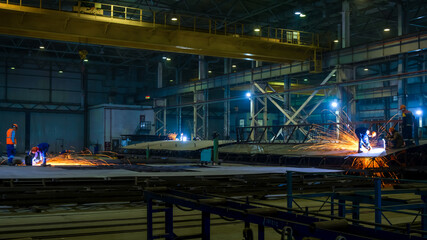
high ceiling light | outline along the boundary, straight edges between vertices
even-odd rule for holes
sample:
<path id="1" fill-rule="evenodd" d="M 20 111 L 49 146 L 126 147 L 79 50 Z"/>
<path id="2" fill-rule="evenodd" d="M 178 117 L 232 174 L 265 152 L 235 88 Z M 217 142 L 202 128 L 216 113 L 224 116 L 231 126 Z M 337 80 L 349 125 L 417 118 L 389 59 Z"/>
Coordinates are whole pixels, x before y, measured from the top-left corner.
<path id="1" fill-rule="evenodd" d="M 260 32 L 260 29 L 259 28 L 255 28 L 254 31 L 256 32 Z"/>
<path id="2" fill-rule="evenodd" d="M 307 15 L 303 14 L 298 15 L 302 18 L 307 17 L 305 16 Z"/>
<path id="3" fill-rule="evenodd" d="M 173 82 L 175 80 L 170 79 L 172 80 L 169 80 L 169 82 Z"/>
<path id="4" fill-rule="evenodd" d="M 171 20 L 173 21 L 177 21 L 179 19 L 176 17 L 172 17 Z"/>
<path id="5" fill-rule="evenodd" d="M 335 38 L 334 43 L 338 43 L 339 41 L 340 40 L 336 39 Z"/>
<path id="6" fill-rule="evenodd" d="M 166 61 L 171 61 L 171 58 L 166 58 Z"/>
<path id="7" fill-rule="evenodd" d="M 15 66 L 14 68 L 13 66 L 9 69 L 14 70 L 15 70 Z"/>
<path id="8" fill-rule="evenodd" d="M 305 77 L 304 82 L 307 82 L 309 80 L 306 78 Z"/>
<path id="9" fill-rule="evenodd" d="M 161 58 L 164 60 L 166 60 L 168 58 L 164 56 L 164 57 Z"/>
<path id="10" fill-rule="evenodd" d="M 44 49 L 46 48 L 42 45 L 40 45 L 39 47 L 40 49 Z"/>
<path id="11" fill-rule="evenodd" d="M 61 70 L 59 70 L 58 73 L 61 74 L 64 72 Z"/>
<path id="12" fill-rule="evenodd" d="M 236 68 L 237 66 L 236 65 L 232 65 L 232 68 Z"/>
<path id="13" fill-rule="evenodd" d="M 88 62 L 88 59 L 85 59 L 82 61 L 87 62 Z"/>
<path id="14" fill-rule="evenodd" d="M 301 15 L 301 12 L 297 11 L 296 10 L 295 15 Z"/>
<path id="15" fill-rule="evenodd" d="M 365 67 L 364 70 L 365 71 L 369 71 L 369 69 Z"/>
<path id="16" fill-rule="evenodd" d="M 212 73 L 211 69 L 210 71 L 209 69 L 208 73 Z"/>
<path id="17" fill-rule="evenodd" d="M 384 28 L 384 32 L 389 32 L 390 30 L 390 28 Z"/>

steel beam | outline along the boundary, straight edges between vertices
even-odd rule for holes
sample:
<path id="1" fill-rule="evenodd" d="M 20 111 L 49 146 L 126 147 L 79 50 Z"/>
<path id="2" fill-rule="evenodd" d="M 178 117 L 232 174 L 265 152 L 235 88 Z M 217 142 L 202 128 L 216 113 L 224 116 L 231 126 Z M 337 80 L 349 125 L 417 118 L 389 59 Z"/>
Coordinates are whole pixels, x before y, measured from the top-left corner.
<path id="1" fill-rule="evenodd" d="M 329 68 L 334 67 L 339 64 L 351 64 L 358 63 L 380 59 L 391 59 L 399 54 L 409 52 L 413 52 L 413 54 L 419 54 L 413 51 L 427 48 L 427 33 L 417 33 L 415 34 L 403 36 L 386 41 L 371 43 L 349 48 L 336 50 L 331 52 L 325 53 L 323 59 L 323 68 Z M 201 90 L 222 87 L 226 85 L 237 85 L 248 84 L 252 79 L 255 81 L 263 80 L 266 78 L 276 78 L 292 74 L 304 72 L 309 72 L 309 63 L 307 62 L 288 64 L 280 64 L 262 67 L 216 77 L 200 81 L 182 84 L 181 85 L 157 90 L 154 95 L 159 97 L 187 93 L 197 90 Z"/>
<path id="2" fill-rule="evenodd" d="M 43 9 L 0 3 L 0 34 L 47 39 L 72 42 L 154 50 L 220 57 L 247 59 L 249 55 L 251 59 L 269 62 L 277 62 L 282 63 L 296 61 L 304 61 L 310 58 L 318 47 L 314 45 L 306 45 L 288 44 L 275 40 L 256 37 L 236 37 L 232 35 L 223 35 L 206 33 L 189 30 L 188 31 L 158 24 L 92 15 Z"/>
<path id="3" fill-rule="evenodd" d="M 341 45 L 342 43 L 342 48 L 345 48 L 350 47 L 350 5 L 348 0 L 344 0 L 342 3 L 342 24 L 341 22 L 342 28 L 342 32 L 341 30 L 342 35 L 341 40 L 342 38 Z"/>

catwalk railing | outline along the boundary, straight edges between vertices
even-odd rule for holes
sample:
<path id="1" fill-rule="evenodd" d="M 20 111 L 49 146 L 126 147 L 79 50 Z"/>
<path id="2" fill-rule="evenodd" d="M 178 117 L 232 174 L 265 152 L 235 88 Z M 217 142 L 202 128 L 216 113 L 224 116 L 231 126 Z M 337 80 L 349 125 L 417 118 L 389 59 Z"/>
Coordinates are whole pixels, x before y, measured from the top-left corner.
<path id="1" fill-rule="evenodd" d="M 294 30 L 268 27 L 250 28 L 241 23 L 190 15 L 180 14 L 172 12 L 157 11 L 114 4 L 108 4 L 99 2 L 85 1 L 68 1 L 60 0 L 53 3 L 48 1 L 14 0 L 1 0 L 0 3 L 46 9 L 81 13 L 136 22 L 135 21 L 151 23 L 153 27 L 161 27 L 178 30 L 183 30 L 220 35 L 224 35 L 236 37 L 255 38 L 269 42 L 318 47 L 319 45 L 319 35 L 307 32 Z"/>
<path id="2" fill-rule="evenodd" d="M 286 189 L 283 194 L 286 199 L 284 206 L 274 205 L 246 198 L 246 200 L 211 194 L 197 194 L 164 188 L 150 188 L 143 192 L 147 202 L 147 239 L 163 238 L 170 239 L 189 239 L 189 236 L 177 236 L 174 231 L 173 221 L 174 217 L 174 207 L 183 210 L 201 212 L 201 228 L 200 233 L 196 233 L 190 236 L 207 240 L 211 238 L 211 215 L 217 215 L 227 221 L 243 221 L 243 234 L 248 233 L 252 234 L 251 224 L 257 225 L 258 233 L 258 239 L 265 239 L 265 228 L 273 228 L 284 239 L 292 239 L 297 236 L 301 239 L 305 237 L 313 237 L 321 239 L 421 239 L 426 236 L 427 221 L 425 197 L 427 193 L 422 190 L 416 189 L 382 190 L 384 183 L 398 185 L 398 179 L 369 178 L 349 176 L 349 179 L 370 180 L 374 189 L 362 189 L 351 192 L 336 192 L 305 194 L 295 195 L 293 189 L 293 179 L 304 178 L 306 182 L 311 179 L 303 174 L 295 174 L 291 172 L 286 172 Z M 160 235 L 154 235 L 154 228 L 153 215 L 157 212 L 165 212 L 165 232 Z M 318 202 L 322 205 L 319 210 L 298 205 L 299 199 L 306 201 L 312 200 Z M 410 219 L 406 225 L 392 224 L 400 220 L 386 218 L 386 212 Z M 396 194 L 413 194 L 419 201 L 413 202 L 399 199 Z M 332 179 L 343 175 L 329 174 L 324 174 L 326 179 Z M 365 219 L 367 212 L 374 213 L 374 218 Z M 330 212 L 326 211 L 319 211 L 330 206 Z M 421 222 L 421 226 L 415 226 L 417 222 Z M 154 204 L 160 205 L 154 208 Z"/>

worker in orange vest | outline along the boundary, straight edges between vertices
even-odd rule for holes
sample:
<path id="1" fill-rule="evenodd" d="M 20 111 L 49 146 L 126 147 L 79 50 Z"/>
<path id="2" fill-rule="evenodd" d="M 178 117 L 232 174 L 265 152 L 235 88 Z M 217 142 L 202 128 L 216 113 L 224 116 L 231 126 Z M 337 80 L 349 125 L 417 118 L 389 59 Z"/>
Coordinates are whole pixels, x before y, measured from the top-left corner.
<path id="1" fill-rule="evenodd" d="M 12 128 L 11 128 L 7 130 L 6 139 L 7 149 L 8 161 L 8 165 L 13 165 L 13 159 L 16 153 L 16 143 L 17 145 L 16 136 L 16 132 L 18 128 L 18 125 L 13 123 Z"/>

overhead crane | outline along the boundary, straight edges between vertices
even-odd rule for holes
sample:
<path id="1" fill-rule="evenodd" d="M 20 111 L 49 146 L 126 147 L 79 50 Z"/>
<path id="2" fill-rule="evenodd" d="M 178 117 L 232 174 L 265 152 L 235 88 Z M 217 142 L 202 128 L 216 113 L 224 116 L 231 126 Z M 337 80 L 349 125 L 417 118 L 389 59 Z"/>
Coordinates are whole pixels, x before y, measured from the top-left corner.
<path id="1" fill-rule="evenodd" d="M 157 13 L 153 11 L 109 4 L 77 1 L 75 6 L 67 6 L 58 1 L 58 5 L 53 6 L 41 1 L 37 5 L 32 1 L 19 0 L 21 1 L 3 0 L 0 4 L 0 34 L 73 42 L 150 50 L 183 53 L 228 58 L 233 58 L 282 63 L 288 63 L 296 61 L 310 61 L 312 71 L 317 72 L 321 71 L 319 38 L 316 34 L 292 30 L 269 28 L 245 29 L 244 25 L 235 23 L 228 25 L 227 22 L 193 16 L 175 15 L 168 13 Z"/>

